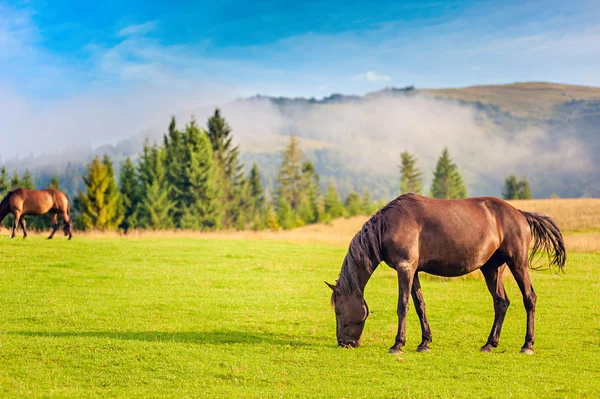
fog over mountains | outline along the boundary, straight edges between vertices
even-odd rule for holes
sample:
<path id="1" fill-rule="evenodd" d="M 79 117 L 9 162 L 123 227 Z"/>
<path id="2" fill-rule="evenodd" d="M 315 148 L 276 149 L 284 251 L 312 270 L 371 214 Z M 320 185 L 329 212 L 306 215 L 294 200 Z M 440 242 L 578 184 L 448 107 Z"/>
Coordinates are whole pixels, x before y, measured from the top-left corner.
<path id="1" fill-rule="evenodd" d="M 540 83 L 523 83 L 510 85 L 473 87 L 464 89 L 420 90 L 410 87 L 400 89 L 390 88 L 362 96 L 333 95 L 319 100 L 315 99 L 256 96 L 222 104 L 222 111 L 232 128 L 247 167 L 257 161 L 267 185 L 271 185 L 277 169 L 280 151 L 291 133 L 299 137 L 306 155 L 313 160 L 324 182 L 333 178 L 344 196 L 351 190 L 361 191 L 368 187 L 376 198 L 390 199 L 397 195 L 399 152 L 406 150 L 416 154 L 428 189 L 436 161 L 444 146 L 448 147 L 462 174 L 470 195 L 500 195 L 504 178 L 511 173 L 528 177 L 534 197 L 548 197 L 553 194 L 565 197 L 600 196 L 600 159 L 597 155 L 600 150 L 600 88 Z M 138 154 L 145 137 L 159 141 L 169 122 L 168 118 L 162 124 L 155 124 L 122 140 L 115 140 L 113 134 L 106 134 L 108 144 L 95 148 L 74 145 L 56 153 L 9 159 L 4 162 L 10 170 L 31 168 L 39 186 L 54 173 L 61 175 L 69 162 L 72 170 L 80 169 L 95 154 L 109 153 L 118 163 L 126 156 Z M 202 126 L 215 108 L 204 107 L 174 113 L 179 126 L 183 126 L 193 115 Z"/>

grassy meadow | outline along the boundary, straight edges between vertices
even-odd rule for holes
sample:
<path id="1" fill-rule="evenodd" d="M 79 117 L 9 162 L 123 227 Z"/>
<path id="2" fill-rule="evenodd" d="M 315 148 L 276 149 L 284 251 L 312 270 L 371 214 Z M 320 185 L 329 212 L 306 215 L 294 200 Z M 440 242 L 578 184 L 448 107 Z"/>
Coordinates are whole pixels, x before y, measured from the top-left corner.
<path id="1" fill-rule="evenodd" d="M 334 311 L 329 304 L 330 291 L 323 282 L 336 280 L 349 238 L 363 221 L 355 218 L 281 233 L 137 233 L 127 238 L 100 234 L 76 235 L 70 243 L 61 236 L 50 242 L 40 235 L 9 240 L 5 229 L 0 236 L 0 397 L 233 397 L 266 398 L 277 397 L 386 398 L 483 397 L 600 398 L 600 250 L 592 245 L 586 249 L 569 249 L 566 273 L 558 276 L 547 271 L 530 272 L 537 295 L 535 356 L 519 354 L 525 333 L 525 312 L 516 283 L 507 275 L 507 292 L 511 301 L 498 348 L 491 354 L 478 353 L 493 323 L 493 302 L 478 271 L 465 278 L 445 279 L 422 276 L 421 281 L 434 338 L 430 353 L 421 354 L 414 351 L 420 340 L 420 327 L 412 305 L 407 325 L 408 340 L 404 355 L 396 356 L 386 353 L 395 336 L 397 287 L 394 271 L 382 264 L 365 289 L 371 315 L 367 321 L 360 349 L 344 349 L 336 347 Z M 565 232 L 567 237 L 597 237 L 599 227 L 580 211 L 572 213 L 583 219 Z M 554 201 L 554 213 L 561 224 L 567 223 L 561 205 Z"/>

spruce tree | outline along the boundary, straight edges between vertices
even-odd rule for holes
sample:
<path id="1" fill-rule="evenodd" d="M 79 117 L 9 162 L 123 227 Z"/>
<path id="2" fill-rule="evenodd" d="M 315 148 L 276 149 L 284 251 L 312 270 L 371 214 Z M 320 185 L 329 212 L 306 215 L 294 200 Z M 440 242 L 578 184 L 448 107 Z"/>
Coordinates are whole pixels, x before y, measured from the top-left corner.
<path id="1" fill-rule="evenodd" d="M 417 160 L 416 156 L 405 151 L 401 153 L 401 163 L 398 167 L 400 171 L 400 194 L 411 193 L 421 194 L 422 190 L 422 174 L 416 166 Z"/>
<path id="2" fill-rule="evenodd" d="M 22 178 L 21 183 L 20 183 L 22 188 L 33 190 L 34 189 L 34 185 L 30 171 L 26 168 Z"/>
<path id="3" fill-rule="evenodd" d="M 279 225 L 277 213 L 275 211 L 274 206 L 272 203 L 267 206 L 267 209 L 265 215 L 265 223 L 268 229 L 273 230 L 278 230 L 282 227 Z"/>
<path id="4" fill-rule="evenodd" d="M 56 173 L 48 183 L 46 187 L 47 188 L 59 190 L 61 189 L 60 186 L 60 181 L 56 175 Z"/>
<path id="5" fill-rule="evenodd" d="M 519 192 L 519 185 L 516 175 L 512 174 L 507 178 L 506 177 L 505 182 L 504 189 L 502 195 L 503 199 L 508 200 L 513 200 L 518 198 Z"/>
<path id="6" fill-rule="evenodd" d="M 344 204 L 347 216 L 349 217 L 358 215 L 362 213 L 362 206 L 363 204 L 360 195 L 354 191 L 351 191 L 345 200 Z"/>
<path id="7" fill-rule="evenodd" d="M 87 167 L 87 173 L 83 178 L 86 191 L 81 191 L 78 198 L 77 205 L 77 209 L 79 217 L 79 225 L 84 229 L 90 229 L 92 228 L 104 230 L 109 228 L 113 223 L 107 216 L 112 213 L 107 207 L 107 191 L 110 184 L 110 180 L 107 168 L 97 156 Z"/>
<path id="8" fill-rule="evenodd" d="M 239 147 L 233 145 L 233 141 L 232 130 L 226 120 L 222 117 L 220 109 L 216 108 L 214 114 L 208 119 L 207 126 L 207 134 L 211 144 L 214 155 L 216 172 L 215 177 L 219 184 L 218 189 L 218 201 L 224 210 L 223 223 L 225 227 L 233 226 L 240 215 L 239 210 L 239 201 L 242 194 L 244 183 L 243 165 L 239 161 Z"/>
<path id="9" fill-rule="evenodd" d="M 278 225 L 284 229 L 290 229 L 296 227 L 296 219 L 292 207 L 286 197 L 280 196 L 277 201 L 276 205 Z"/>
<path id="10" fill-rule="evenodd" d="M 444 199 L 452 199 L 467 198 L 467 192 L 461 176 L 455 163 L 451 160 L 448 149 L 444 148 L 443 152 L 438 160 L 431 187 L 431 196 L 435 198 Z"/>
<path id="11" fill-rule="evenodd" d="M 371 195 L 369 189 L 365 189 L 363 193 L 363 197 L 361 207 L 361 214 L 366 215 L 372 215 L 376 210 L 376 202 L 371 199 Z"/>
<path id="12" fill-rule="evenodd" d="M 8 190 L 9 189 L 8 174 L 6 168 L 5 169 L 4 165 L 0 171 L 0 196 L 2 196 L 3 197 Z"/>
<path id="13" fill-rule="evenodd" d="M 250 217 L 254 222 L 258 216 L 260 220 L 260 218 L 265 210 L 265 203 L 264 190 L 262 184 L 258 167 L 256 163 L 254 163 L 247 179 L 248 183 L 248 194 L 251 200 L 251 211 Z"/>
<path id="14" fill-rule="evenodd" d="M 175 226 L 185 228 L 190 228 L 190 204 L 187 197 L 190 188 L 187 168 L 190 159 L 186 146 L 186 135 L 177 129 L 175 118 L 172 117 L 168 130 L 163 139 L 164 143 L 166 176 L 169 184 L 169 199 L 175 205 L 172 209 L 172 215 Z M 186 212 L 186 227 L 182 226 L 182 217 Z"/>
<path id="15" fill-rule="evenodd" d="M 169 193 L 164 161 L 165 156 L 164 149 L 156 146 L 150 147 L 146 142 L 141 158 L 139 167 L 141 179 L 143 183 L 143 194 L 139 206 L 139 218 L 141 226 L 150 229 L 167 229 L 173 227 L 171 211 L 173 204 L 169 197 Z"/>
<path id="16" fill-rule="evenodd" d="M 302 166 L 303 156 L 299 148 L 299 142 L 296 137 L 292 134 L 289 142 L 285 149 L 281 154 L 282 160 L 276 181 L 276 198 L 283 197 L 290 205 L 293 210 L 296 210 L 303 199 L 304 177 L 302 171 Z"/>
<path id="17" fill-rule="evenodd" d="M 15 170 L 12 177 L 10 181 L 10 190 L 13 190 L 17 188 L 21 187 L 21 181 L 17 170 Z"/>
<path id="18" fill-rule="evenodd" d="M 137 222 L 137 210 L 140 200 L 139 196 L 140 192 L 137 173 L 134 165 L 130 157 L 127 157 L 120 170 L 120 192 L 123 208 L 123 218 L 119 226 L 126 234 L 129 229 L 136 227 Z"/>
<path id="19" fill-rule="evenodd" d="M 217 170 L 214 165 L 215 160 L 210 141 L 204 131 L 200 130 L 193 119 L 186 127 L 185 134 L 186 140 L 186 155 L 187 163 L 185 171 L 185 176 L 186 184 L 189 188 L 187 193 L 185 193 L 184 200 L 190 212 L 198 218 L 200 227 L 204 229 L 212 229 L 220 227 L 223 219 L 223 210 L 218 202 L 217 180 Z"/>
<path id="20" fill-rule="evenodd" d="M 304 224 L 317 222 L 319 219 L 319 213 L 323 211 L 319 207 L 319 202 L 321 195 L 320 182 L 320 178 L 316 171 L 314 166 L 311 161 L 307 160 L 302 165 L 302 183 L 301 187 L 303 193 L 301 201 L 298 208 L 298 214 L 303 223 Z"/>
<path id="21" fill-rule="evenodd" d="M 105 153 L 102 162 L 106 170 L 106 178 L 108 179 L 108 183 L 105 196 L 107 215 L 106 215 L 108 222 L 107 228 L 112 230 L 118 228 L 122 221 L 124 216 L 124 209 L 120 194 L 120 191 L 117 182 L 112 161 L 109 156 Z"/>
<path id="22" fill-rule="evenodd" d="M 330 182 L 327 187 L 324 200 L 325 207 L 325 211 L 329 217 L 333 218 L 337 218 L 343 216 L 344 212 L 344 207 L 341 201 L 336 188 L 332 181 Z"/>

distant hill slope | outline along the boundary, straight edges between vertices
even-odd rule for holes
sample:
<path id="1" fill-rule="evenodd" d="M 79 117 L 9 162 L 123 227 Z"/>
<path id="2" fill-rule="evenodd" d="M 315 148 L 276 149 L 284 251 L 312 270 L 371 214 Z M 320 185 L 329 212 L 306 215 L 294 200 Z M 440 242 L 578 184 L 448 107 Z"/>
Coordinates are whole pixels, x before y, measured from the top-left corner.
<path id="1" fill-rule="evenodd" d="M 507 111 L 516 116 L 537 119 L 552 119 L 557 117 L 557 108 L 561 105 L 572 101 L 589 100 L 600 100 L 600 87 L 580 86 L 541 82 L 525 82 L 501 85 L 474 86 L 463 88 L 433 89 L 425 89 L 420 92 L 438 97 L 475 103 L 479 102 L 489 105 L 496 105 L 503 111 Z"/>
<path id="2" fill-rule="evenodd" d="M 563 197 L 600 196 L 600 92 L 600 88 L 539 82 L 530 82 L 448 89 L 388 88 L 362 96 L 335 94 L 319 99 L 257 96 L 237 100 L 222 106 L 224 116 L 229 121 L 247 167 L 256 162 L 260 168 L 268 188 L 272 189 L 281 151 L 290 133 L 297 135 L 307 156 L 314 162 L 324 184 L 331 180 L 335 181 L 343 196 L 353 190 L 361 192 L 367 187 L 376 199 L 390 199 L 397 195 L 399 152 L 406 150 L 417 154 L 427 192 L 437 158 L 443 147 L 448 146 L 466 182 L 470 195 L 501 195 L 503 180 L 509 174 L 526 175 L 531 184 L 534 197 L 544 198 L 555 194 Z M 160 139 L 170 121 L 165 121 L 164 126 L 152 127 L 117 144 L 73 152 L 26 158 L 6 163 L 9 169 L 30 167 L 39 185 L 45 185 L 53 174 L 64 175 L 68 191 L 75 193 L 80 188 L 77 176 L 83 165 L 95 154 L 108 153 L 118 164 L 124 157 L 138 154 L 145 137 Z M 184 125 L 193 113 L 202 126 L 213 110 L 209 108 L 176 113 L 179 125 Z"/>

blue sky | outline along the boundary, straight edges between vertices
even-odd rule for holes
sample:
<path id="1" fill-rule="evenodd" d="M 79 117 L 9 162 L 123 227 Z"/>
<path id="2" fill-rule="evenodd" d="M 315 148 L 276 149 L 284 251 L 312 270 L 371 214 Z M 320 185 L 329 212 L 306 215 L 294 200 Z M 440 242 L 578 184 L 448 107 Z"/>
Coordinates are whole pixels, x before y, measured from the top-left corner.
<path id="1" fill-rule="evenodd" d="M 91 117 L 101 109 L 105 119 L 121 111 L 121 118 L 134 119 L 163 110 L 169 112 L 254 94 L 321 97 L 335 92 L 361 94 L 387 86 L 450 87 L 535 80 L 600 86 L 600 7 L 598 1 L 447 1 L 431 2 L 306 0 L 302 2 L 266 1 L 157 2 L 153 1 L 12 1 L 0 0 L 0 117 L 12 119 L 16 127 L 23 119 L 45 115 L 45 125 L 55 115 L 82 107 L 81 115 Z M 125 128 L 134 129 L 142 125 L 141 118 L 138 124 L 131 120 Z"/>

